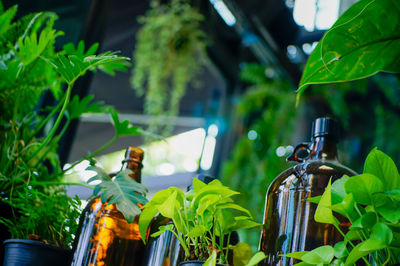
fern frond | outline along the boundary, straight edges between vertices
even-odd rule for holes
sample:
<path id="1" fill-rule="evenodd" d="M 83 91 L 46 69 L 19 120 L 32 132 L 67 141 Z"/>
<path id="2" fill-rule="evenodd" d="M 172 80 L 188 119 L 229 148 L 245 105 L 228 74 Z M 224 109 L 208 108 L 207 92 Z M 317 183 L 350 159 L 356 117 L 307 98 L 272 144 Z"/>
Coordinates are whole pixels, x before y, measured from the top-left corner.
<path id="1" fill-rule="evenodd" d="M 0 36 L 6 31 L 7 31 L 10 26 L 11 22 L 15 16 L 18 8 L 17 9 L 17 5 L 14 5 L 14 6 L 10 8 L 4 12 L 0 15 Z"/>

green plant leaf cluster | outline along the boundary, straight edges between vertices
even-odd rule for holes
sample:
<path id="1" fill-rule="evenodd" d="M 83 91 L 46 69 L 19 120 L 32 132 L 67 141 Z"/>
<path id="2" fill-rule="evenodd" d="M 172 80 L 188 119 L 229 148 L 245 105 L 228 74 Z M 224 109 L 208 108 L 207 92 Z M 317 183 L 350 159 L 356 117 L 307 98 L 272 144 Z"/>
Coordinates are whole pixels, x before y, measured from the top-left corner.
<path id="1" fill-rule="evenodd" d="M 361 0 L 350 7 L 335 23 L 325 34 L 309 58 L 299 85 L 298 96 L 300 96 L 309 84 L 341 82 L 365 78 L 381 71 L 396 73 L 400 73 L 400 63 L 398 59 L 400 55 L 400 51 L 398 48 L 400 44 L 400 35 L 398 30 L 398 26 L 400 22 L 400 3 L 395 0 Z"/>
<path id="2" fill-rule="evenodd" d="M 285 256 L 292 257 L 303 261 L 296 265 L 353 265 L 361 260 L 368 264 L 373 261 L 377 265 L 396 265 L 400 263 L 400 233 L 399 229 L 400 219 L 400 176 L 392 158 L 375 148 L 369 154 L 365 162 L 363 174 L 351 177 L 345 176 L 328 185 L 324 193 L 320 198 L 315 216 L 317 222 L 333 224 L 343 235 L 344 241 L 338 242 L 334 247 L 328 246 L 319 247 L 311 251 L 306 251 L 287 254 Z M 339 222 L 334 215 L 336 213 L 344 216 L 351 224 L 347 233 L 343 233 L 339 226 Z"/>
<path id="3" fill-rule="evenodd" d="M 144 112 L 154 117 L 147 129 L 152 132 L 167 135 L 172 131 L 171 119 L 179 113 L 179 103 L 189 85 L 193 81 L 207 61 L 205 35 L 200 26 L 203 16 L 185 0 L 174 0 L 162 5 L 160 0 L 152 0 L 151 9 L 139 20 L 143 25 L 137 34 L 136 46 L 133 56 L 135 62 L 132 74 L 131 83 L 139 96 L 145 95 Z"/>
<path id="4" fill-rule="evenodd" d="M 94 195 L 101 193 L 101 200 L 103 204 L 116 204 L 117 209 L 123 214 L 128 223 L 132 223 L 137 215 L 141 214 L 140 206 L 147 203 L 145 196 L 148 190 L 142 185 L 129 176 L 133 172 L 129 169 L 126 169 L 118 173 L 114 178 L 110 178 L 102 169 L 94 166 L 90 166 L 85 170 L 92 170 L 96 172 L 96 175 L 88 180 L 88 183 L 97 180 L 102 181 L 94 187 Z"/>
<path id="5" fill-rule="evenodd" d="M 88 71 L 103 71 L 109 74 L 126 69 L 128 58 L 118 56 L 113 51 L 96 55 L 98 45 L 94 44 L 85 51 L 85 46 L 82 41 L 78 45 L 68 44 L 58 52 L 55 46 L 56 39 L 64 33 L 53 28 L 57 15 L 51 12 L 44 12 L 29 14 L 16 20 L 17 5 L 5 11 L 0 1 L 0 175 L 0 200 L 11 207 L 12 217 L 1 216 L 2 223 L 6 225 L 13 237 L 38 239 L 69 248 L 76 228 L 80 204 L 66 194 L 61 181 L 64 173 L 70 169 L 62 169 L 57 151 L 59 142 L 72 120 L 77 119 L 83 114 L 89 112 L 105 112 L 111 109 L 100 102 L 93 102 L 93 96 L 88 96 L 81 99 L 77 96 L 72 97 L 74 82 Z M 121 122 L 125 131 L 111 140 L 98 150 L 83 159 L 89 159 L 109 146 L 120 136 L 140 134 L 139 129 L 128 131 L 127 128 L 133 127 L 126 122 Z M 53 106 L 42 106 L 42 96 L 47 91 L 51 91 L 56 101 Z M 118 119 L 118 114 L 114 109 L 112 113 L 114 121 Z M 82 160 L 72 163 L 72 167 Z M 110 187 L 111 195 L 115 194 Z"/>
<path id="6" fill-rule="evenodd" d="M 139 219 L 139 228 L 143 239 L 152 220 L 158 213 L 167 218 L 171 219 L 174 223 L 158 228 L 158 231 L 151 236 L 157 236 L 166 231 L 170 231 L 174 233 L 179 241 L 185 253 L 186 259 L 195 259 L 204 260 L 211 256 L 216 251 L 216 260 L 220 263 L 226 263 L 229 249 L 229 241 L 231 233 L 236 230 L 243 228 L 251 228 L 260 225 L 253 220 L 248 210 L 234 203 L 231 197 L 239 193 L 221 184 L 220 180 L 215 180 L 207 184 L 197 179 L 193 179 L 193 190 L 184 193 L 174 186 L 156 193 L 150 202 L 143 206 L 143 211 Z M 251 260 L 249 256 L 246 261 Z M 234 215 L 238 213 L 241 215 Z"/>

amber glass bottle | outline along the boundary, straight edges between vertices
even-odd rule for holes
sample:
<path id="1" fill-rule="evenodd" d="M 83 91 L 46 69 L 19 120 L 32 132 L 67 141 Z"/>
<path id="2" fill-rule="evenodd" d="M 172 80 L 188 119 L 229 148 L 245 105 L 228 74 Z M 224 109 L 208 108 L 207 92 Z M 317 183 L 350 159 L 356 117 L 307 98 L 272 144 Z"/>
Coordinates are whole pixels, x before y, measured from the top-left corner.
<path id="1" fill-rule="evenodd" d="M 144 258 L 145 246 L 140 235 L 138 223 L 138 215 L 131 224 L 127 223 L 121 212 L 117 210 L 115 204 L 102 204 L 99 196 L 90 201 L 81 216 L 79 229 L 75 243 L 76 248 L 73 259 L 72 265 L 108 265 L 106 266 L 128 265 L 135 266 L 144 264 Z M 126 149 L 125 157 L 121 170 L 128 168 L 134 171 L 130 176 L 138 182 L 141 182 L 141 170 L 144 153 L 140 148 L 130 147 Z M 111 177 L 116 174 L 110 174 Z"/>
<path id="2" fill-rule="evenodd" d="M 311 143 L 303 143 L 298 145 L 288 160 L 297 162 L 298 164 L 281 173 L 271 184 L 267 193 L 264 214 L 264 226 L 262 232 L 260 244 L 260 250 L 265 252 L 268 257 L 259 265 L 292 265 L 296 262 L 292 259 L 278 255 L 299 251 L 310 250 L 323 245 L 333 244 L 341 240 L 341 236 L 333 226 L 315 222 L 314 217 L 317 205 L 306 200 L 315 196 L 322 195 L 331 177 L 332 182 L 346 174 L 350 176 L 355 175 L 354 171 L 340 164 L 337 159 L 337 152 L 338 128 L 335 120 L 328 118 L 318 118 L 313 122 Z"/>

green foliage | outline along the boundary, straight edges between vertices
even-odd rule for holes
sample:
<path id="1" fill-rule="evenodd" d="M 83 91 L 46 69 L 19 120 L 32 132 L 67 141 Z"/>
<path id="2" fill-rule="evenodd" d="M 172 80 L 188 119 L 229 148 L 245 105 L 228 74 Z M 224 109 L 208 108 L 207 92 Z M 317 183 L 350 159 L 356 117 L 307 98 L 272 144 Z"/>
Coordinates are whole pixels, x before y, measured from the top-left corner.
<path id="1" fill-rule="evenodd" d="M 62 170 L 57 152 L 58 143 L 72 120 L 78 119 L 83 113 L 105 111 L 101 102 L 92 102 L 93 95 L 80 99 L 76 96 L 70 101 L 75 81 L 88 71 L 103 71 L 112 75 L 115 70 L 125 69 L 128 58 L 118 56 L 111 51 L 96 56 L 98 45 L 93 45 L 85 52 L 84 43 L 80 42 L 76 48 L 73 44 L 66 45 L 64 50 L 56 51 L 55 40 L 64 34 L 53 28 L 57 16 L 49 11 L 27 15 L 18 20 L 14 20 L 17 8 L 15 6 L 5 11 L 0 4 L 0 144 L 0 201 L 9 205 L 13 213 L 12 217 L 1 217 L 1 222 L 7 226 L 13 237 L 37 239 L 69 248 L 77 225 L 80 202 L 67 196 L 61 178 L 66 170 Z M 57 101 L 55 106 L 47 106 L 39 110 L 42 96 L 47 90 L 51 91 Z M 115 138 L 92 154 L 96 154 L 110 145 Z M 115 198 L 116 194 L 114 189 L 102 193 L 108 193 Z M 122 135 L 137 134 L 141 133 L 137 130 Z M 61 86 L 65 83 L 67 87 L 64 92 Z M 114 110 L 113 116 L 119 116 Z M 63 118 L 65 122 L 60 129 Z M 131 127 L 123 122 L 126 128 Z"/>
<path id="2" fill-rule="evenodd" d="M 143 205 L 147 203 L 147 199 L 145 197 L 147 190 L 143 185 L 137 182 L 129 176 L 132 171 L 128 169 L 119 172 L 114 178 L 110 178 L 101 168 L 90 166 L 85 170 L 91 170 L 96 171 L 97 175 L 89 179 L 88 182 L 89 183 L 95 180 L 99 180 L 101 181 L 94 189 L 94 196 L 101 192 L 101 200 L 104 205 L 106 203 L 111 204 L 116 203 L 117 208 L 124 216 L 128 223 L 132 223 L 137 215 L 142 213 L 138 204 Z"/>
<path id="3" fill-rule="evenodd" d="M 206 184 L 197 179 L 193 179 L 193 190 L 184 193 L 174 186 L 156 193 L 150 202 L 143 206 L 143 211 L 139 219 L 139 228 L 142 236 L 145 236 L 148 227 L 153 217 L 159 213 L 164 217 L 169 218 L 173 221 L 173 225 L 162 226 L 151 236 L 157 236 L 166 231 L 170 231 L 175 234 L 185 252 L 185 259 L 196 259 L 203 260 L 213 255 L 213 251 L 216 251 L 216 261 L 223 263 L 227 263 L 228 252 L 230 248 L 229 243 L 230 236 L 233 231 L 243 228 L 249 228 L 261 225 L 253 221 L 249 211 L 238 205 L 233 202 L 232 196 L 239 193 L 221 184 L 220 180 L 215 180 L 206 185 Z M 234 216 L 235 211 L 241 214 L 241 216 Z M 224 239 L 228 240 L 224 244 Z M 241 258 L 242 261 L 247 258 Z M 239 246 L 236 250 L 240 250 Z M 250 257 L 246 259 L 249 261 Z"/>
<path id="4" fill-rule="evenodd" d="M 77 229 L 78 225 L 76 221 L 79 219 L 81 202 L 78 197 L 72 198 L 66 196 L 63 188 L 59 187 L 48 187 L 43 190 L 35 186 L 30 187 L 26 186 L 16 191 L 17 194 L 10 198 L 2 201 L 9 204 L 15 210 L 14 217 L 11 219 L 0 217 L 0 223 L 4 224 L 8 227 L 13 238 L 20 238 L 24 239 L 28 236 L 33 239 L 55 244 L 60 247 L 68 248 L 72 248 L 73 236 Z"/>
<path id="5" fill-rule="evenodd" d="M 336 196 L 329 183 L 318 205 L 317 210 L 322 207 L 331 213 L 336 212 L 333 202 L 337 200 L 341 204 L 348 205 L 347 212 L 339 212 L 352 224 L 349 228 L 349 232 L 345 235 L 338 227 L 339 223 L 335 218 L 331 221 L 326 220 L 327 214 L 316 211 L 315 220 L 319 222 L 333 223 L 343 236 L 345 241 L 336 243 L 335 247 L 325 246 L 309 251 L 305 251 L 301 253 L 292 253 L 284 255 L 301 260 L 307 265 L 352 265 L 362 259 L 369 265 L 368 260 L 376 265 L 396 265 L 400 263 L 400 237 L 399 230 L 400 216 L 399 212 L 400 200 L 400 179 L 398 171 L 391 158 L 377 149 L 373 149 L 366 159 L 363 174 L 352 177 L 344 177 L 334 182 L 331 186 L 341 191 L 341 197 Z M 350 205 L 344 202 L 349 195 L 354 199 Z M 332 202 L 327 202 L 330 194 Z"/>
<path id="6" fill-rule="evenodd" d="M 151 9 L 139 20 L 143 25 L 137 35 L 136 45 L 133 57 L 135 62 L 131 80 L 132 86 L 140 96 L 145 94 L 144 112 L 154 117 L 147 130 L 157 133 L 169 134 L 172 129 L 170 118 L 177 115 L 179 111 L 179 103 L 189 84 L 198 74 L 202 66 L 206 64 L 205 35 L 199 26 L 204 17 L 185 0 L 173 0 L 166 4 L 162 4 L 157 0 L 152 0 Z"/>
<path id="7" fill-rule="evenodd" d="M 238 141 L 229 160 L 223 164 L 222 179 L 225 184 L 241 193 L 238 203 L 248 208 L 257 221 L 262 221 L 263 210 L 265 201 L 265 194 L 269 185 L 276 176 L 288 167 L 285 159 L 277 156 L 276 149 L 280 146 L 286 146 L 291 142 L 296 114 L 295 106 L 295 96 L 292 86 L 283 79 L 277 78 L 271 79 L 266 76 L 267 67 L 256 64 L 246 64 L 241 73 L 241 78 L 251 85 L 241 97 L 236 109 L 236 117 L 241 118 L 233 128 L 246 129 L 239 133 L 241 137 Z M 258 246 L 260 235 L 258 230 L 248 230 L 239 236 L 254 247 Z M 249 139 L 248 134 L 251 130 L 257 134 L 255 139 Z"/>
<path id="8" fill-rule="evenodd" d="M 309 58 L 299 85 L 299 97 L 309 84 L 341 82 L 364 78 L 375 74 L 380 71 L 400 73 L 400 64 L 398 59 L 400 55 L 400 51 L 398 48 L 400 44 L 400 37 L 398 29 L 398 25 L 400 22 L 400 3 L 395 0 L 361 0 L 350 7 L 325 34 Z"/>

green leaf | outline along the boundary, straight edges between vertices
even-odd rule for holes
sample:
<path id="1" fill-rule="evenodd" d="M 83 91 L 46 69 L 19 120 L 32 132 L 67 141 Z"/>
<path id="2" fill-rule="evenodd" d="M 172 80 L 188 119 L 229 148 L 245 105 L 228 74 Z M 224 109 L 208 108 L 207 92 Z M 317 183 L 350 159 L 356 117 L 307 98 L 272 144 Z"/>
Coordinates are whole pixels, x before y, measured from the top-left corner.
<path id="1" fill-rule="evenodd" d="M 390 245 L 393 239 L 393 233 L 392 231 L 386 224 L 382 223 L 378 223 L 373 226 L 372 231 L 370 238 L 370 239 L 382 241 L 384 243 L 388 246 Z"/>
<path id="2" fill-rule="evenodd" d="M 108 111 L 110 115 L 115 129 L 115 133 L 117 137 L 129 136 L 136 135 L 140 135 L 141 133 L 141 127 L 131 125 L 129 121 L 127 120 L 122 121 L 124 122 L 120 122 L 119 118 L 118 113 L 114 108 L 109 108 Z"/>
<path id="3" fill-rule="evenodd" d="M 246 213 L 251 219 L 251 214 L 248 210 L 244 208 L 239 205 L 232 203 L 222 203 L 224 204 L 219 204 L 218 203 L 217 208 L 222 209 L 233 209 Z"/>
<path id="4" fill-rule="evenodd" d="M 197 178 L 193 178 L 192 182 L 193 186 L 193 190 L 196 192 L 201 191 L 199 190 L 203 188 L 206 187 L 206 184 Z"/>
<path id="5" fill-rule="evenodd" d="M 109 176 L 102 168 L 90 165 L 84 170 L 89 171 L 93 171 L 97 174 L 89 179 L 88 179 L 87 183 L 91 183 L 91 182 L 96 180 L 105 181 L 109 181 L 111 178 Z"/>
<path id="6" fill-rule="evenodd" d="M 70 42 L 72 43 L 65 44 L 63 47 L 63 50 L 69 55 L 75 55 L 79 57 L 80 58 L 82 58 L 94 55 L 97 52 L 99 45 L 98 43 L 94 43 L 85 53 L 85 45 L 84 41 L 80 40 L 76 48 L 75 47 L 74 43 Z"/>
<path id="7" fill-rule="evenodd" d="M 15 5 L 0 14 L 0 36 L 7 31 L 10 26 L 11 22 L 15 16 L 18 8 L 17 5 Z"/>
<path id="8" fill-rule="evenodd" d="M 317 207 L 314 217 L 315 221 L 319 222 L 320 223 L 337 224 L 337 219 L 333 216 L 331 202 L 331 180 L 330 180 L 325 190 Z"/>
<path id="9" fill-rule="evenodd" d="M 155 216 L 159 212 L 157 208 L 149 206 L 147 208 L 145 204 L 139 217 L 139 230 L 142 237 L 142 240 L 145 244 L 146 240 L 146 239 L 148 228 L 151 222 Z"/>
<path id="10" fill-rule="evenodd" d="M 81 115 L 85 113 L 99 113 L 104 111 L 103 102 L 94 102 L 90 104 L 88 103 L 93 100 L 94 96 L 93 95 L 89 95 L 85 97 L 80 101 L 79 100 L 79 96 L 75 95 L 69 103 L 68 102 L 67 112 L 70 119 L 75 119 L 80 118 Z"/>
<path id="11" fill-rule="evenodd" d="M 169 218 L 174 218 L 176 201 L 177 193 L 175 190 L 165 201 L 164 203 L 160 205 L 158 209 L 163 216 Z"/>
<path id="12" fill-rule="evenodd" d="M 247 264 L 252 256 L 253 253 L 250 246 L 246 243 L 244 243 L 240 242 L 233 247 L 233 264 L 236 266 L 243 266 Z"/>
<path id="13" fill-rule="evenodd" d="M 343 258 L 347 256 L 348 255 L 348 251 L 346 247 L 346 243 L 343 241 L 339 241 L 341 242 L 336 243 L 334 247 L 334 251 L 336 259 L 337 258 Z"/>
<path id="14" fill-rule="evenodd" d="M 293 258 L 299 260 L 301 260 L 302 256 L 310 252 L 311 251 L 301 251 L 297 252 L 294 252 L 282 255 L 279 256 L 283 256 Z"/>
<path id="15" fill-rule="evenodd" d="M 322 246 L 315 249 L 305 254 L 301 257 L 302 261 L 303 261 L 310 264 L 321 264 L 319 263 L 325 264 L 329 264 L 333 258 L 335 252 L 333 247 L 326 245 L 327 246 Z"/>
<path id="16" fill-rule="evenodd" d="M 203 265 L 204 266 L 215 266 L 216 264 L 216 259 L 217 255 L 215 250 L 213 250 L 212 255 L 207 259 Z"/>
<path id="17" fill-rule="evenodd" d="M 379 178 L 382 182 L 385 190 L 394 190 L 400 188 L 400 176 L 397 168 L 395 164 L 391 158 L 381 151 L 376 148 L 374 148 L 368 155 L 365 162 L 364 169 L 364 173 L 368 173 L 373 175 Z"/>
<path id="18" fill-rule="evenodd" d="M 377 217 L 376 213 L 372 212 L 366 212 L 361 218 L 361 222 L 362 228 L 367 229 L 371 229 L 377 222 Z"/>
<path id="19" fill-rule="evenodd" d="M 344 199 L 348 194 L 345 190 L 345 184 L 346 182 L 349 178 L 349 176 L 345 175 L 343 177 L 335 181 L 332 185 L 332 190 L 331 188 L 332 194 L 332 202 L 333 204 L 338 203 L 343 201 Z"/>
<path id="20" fill-rule="evenodd" d="M 264 252 L 258 251 L 260 252 L 258 252 L 252 256 L 250 260 L 246 265 L 247 266 L 251 266 L 256 265 L 260 262 L 267 257 Z"/>
<path id="21" fill-rule="evenodd" d="M 203 235 L 207 232 L 207 228 L 203 225 L 197 225 L 194 227 L 188 232 L 187 237 L 198 237 Z"/>
<path id="22" fill-rule="evenodd" d="M 166 224 L 168 225 L 161 226 L 159 227 L 159 231 L 156 232 L 151 235 L 151 237 L 157 237 L 161 235 L 163 233 L 167 231 L 173 231 L 174 229 L 174 225 L 172 224 Z"/>
<path id="23" fill-rule="evenodd" d="M 137 182 L 128 175 L 132 173 L 132 170 L 126 169 L 117 174 L 115 178 L 104 181 L 104 179 L 99 185 L 102 189 L 101 199 L 103 203 L 109 202 L 109 204 L 115 203 L 117 208 L 124 216 L 128 223 L 133 222 L 136 216 L 141 212 L 140 208 L 137 204 L 141 204 L 143 205 L 147 203 L 147 199 L 142 195 L 146 195 L 147 189 L 143 185 Z"/>
<path id="24" fill-rule="evenodd" d="M 383 192 L 384 187 L 380 179 L 375 176 L 371 174 L 365 173 L 367 174 L 363 174 L 349 178 L 345 184 L 345 188 L 347 193 L 352 193 L 355 201 L 361 204 L 367 205 L 371 205 L 373 202 L 373 193 Z"/>
<path id="25" fill-rule="evenodd" d="M 342 202 L 332 205 L 332 210 L 348 218 L 349 220 L 349 218 L 353 219 L 357 214 L 354 208 L 355 202 L 353 196 L 353 194 L 347 194 L 345 198 L 343 198 Z"/>
<path id="26" fill-rule="evenodd" d="M 397 26 L 400 22 L 400 3 L 396 0 L 363 0 L 354 4 L 342 15 L 338 19 L 332 27 L 325 34 L 309 58 L 299 85 L 298 96 L 301 95 L 308 85 L 323 83 L 341 82 L 364 78 L 372 75 L 380 71 L 395 72 L 400 72 L 400 51 L 398 48 L 400 45 L 400 34 Z"/>
<path id="27" fill-rule="evenodd" d="M 393 223 L 397 223 L 400 219 L 400 201 L 394 198 L 393 199 L 389 193 L 382 193 L 374 195 L 374 199 L 376 211 L 383 217 L 387 220 Z"/>

